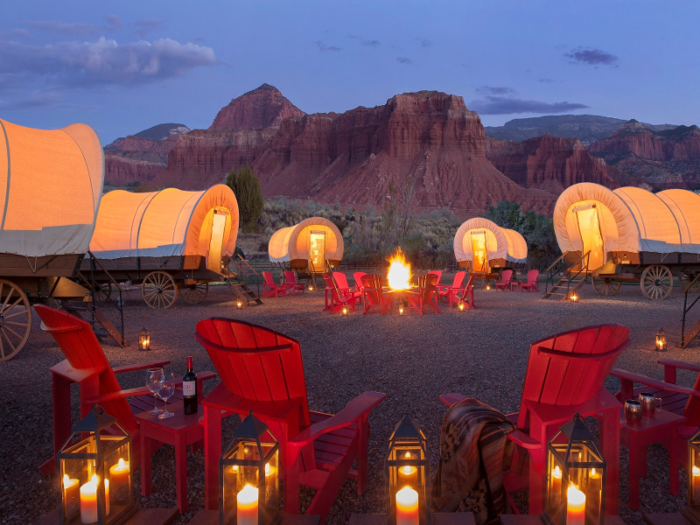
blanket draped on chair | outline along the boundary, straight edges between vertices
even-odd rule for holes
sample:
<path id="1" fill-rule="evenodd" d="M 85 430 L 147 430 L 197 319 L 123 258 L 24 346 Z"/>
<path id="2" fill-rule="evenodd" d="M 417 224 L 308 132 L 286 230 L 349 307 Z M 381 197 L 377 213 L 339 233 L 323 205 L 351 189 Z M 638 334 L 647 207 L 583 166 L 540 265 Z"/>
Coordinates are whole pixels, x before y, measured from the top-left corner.
<path id="1" fill-rule="evenodd" d="M 499 515 L 507 511 L 507 501 L 506 492 L 503 486 L 503 471 L 509 467 L 512 458 L 513 444 L 506 436 L 516 428 L 502 413 L 475 399 L 468 398 L 456 403 L 449 408 L 444 418 L 441 435 L 440 461 L 432 488 L 433 510 L 441 512 L 473 512 L 477 523 L 482 524 L 497 523 Z"/>

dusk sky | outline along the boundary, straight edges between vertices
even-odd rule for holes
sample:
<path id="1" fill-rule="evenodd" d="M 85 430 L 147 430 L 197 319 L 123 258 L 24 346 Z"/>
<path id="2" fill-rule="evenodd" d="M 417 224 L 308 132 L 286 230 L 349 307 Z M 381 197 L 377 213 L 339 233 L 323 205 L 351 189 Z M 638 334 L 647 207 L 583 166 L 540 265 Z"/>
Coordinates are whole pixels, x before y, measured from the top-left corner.
<path id="1" fill-rule="evenodd" d="M 499 125 L 511 119 L 549 114 L 595 114 L 655 123 L 700 124 L 700 54 L 700 36 L 696 28 L 700 15 L 700 4 L 693 1 L 483 1 L 253 2 L 213 1 L 139 1 L 103 2 L 31 0 L 4 3 L 0 26 L 0 117 L 18 124 L 40 128 L 54 128 L 82 121 L 96 128 L 104 144 L 163 122 L 181 122 L 192 128 L 207 128 L 220 108 L 236 97 L 265 83 L 273 84 L 303 112 L 340 112 L 360 106 L 377 106 L 398 93 L 435 89 L 463 97 L 469 109 L 477 110 L 485 125 Z"/>

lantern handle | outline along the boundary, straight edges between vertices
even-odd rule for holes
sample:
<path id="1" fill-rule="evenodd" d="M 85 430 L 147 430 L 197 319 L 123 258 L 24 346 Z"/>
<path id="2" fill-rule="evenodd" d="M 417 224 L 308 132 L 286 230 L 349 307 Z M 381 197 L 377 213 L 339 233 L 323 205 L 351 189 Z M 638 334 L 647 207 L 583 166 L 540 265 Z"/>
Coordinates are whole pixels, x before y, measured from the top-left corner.
<path id="1" fill-rule="evenodd" d="M 96 403 L 92 405 L 92 411 L 95 415 L 100 416 L 104 415 L 106 413 L 105 412 L 104 408 L 100 405 Z"/>

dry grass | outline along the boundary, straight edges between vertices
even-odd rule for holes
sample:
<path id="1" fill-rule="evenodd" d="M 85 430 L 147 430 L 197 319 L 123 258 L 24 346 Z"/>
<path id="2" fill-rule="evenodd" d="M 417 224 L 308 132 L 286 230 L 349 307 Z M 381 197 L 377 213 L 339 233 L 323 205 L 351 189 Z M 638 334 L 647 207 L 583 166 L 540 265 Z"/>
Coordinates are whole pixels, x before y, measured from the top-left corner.
<path id="1" fill-rule="evenodd" d="M 668 301 L 652 302 L 643 299 L 637 287 L 625 286 L 615 298 L 601 299 L 587 286 L 578 305 L 541 300 L 539 294 L 476 291 L 477 309 L 461 314 L 442 305 L 441 314 L 411 315 L 407 317 L 353 314 L 346 318 L 322 312 L 323 294 L 318 292 L 295 297 L 265 300 L 265 305 L 237 310 L 226 287 L 211 287 L 209 297 L 200 305 L 190 306 L 180 302 L 168 312 L 147 309 L 136 291 L 128 294 L 126 321 L 129 341 L 134 343 L 143 325 L 152 333 L 153 351 L 141 355 L 134 346 L 124 349 L 104 344 L 109 358 L 114 365 L 157 359 L 171 359 L 173 364 L 165 370 L 183 374 L 186 356 L 193 355 L 197 370 L 212 369 L 206 353 L 193 339 L 196 321 L 212 316 L 239 318 L 280 331 L 301 341 L 311 409 L 336 413 L 353 397 L 368 389 L 387 393 L 387 400 L 373 412 L 370 448 L 370 487 L 362 499 L 356 495 L 356 482 L 347 481 L 330 517 L 330 523 L 346 523 L 351 512 L 380 512 L 384 511 L 383 463 L 386 441 L 395 423 L 405 412 L 421 420 L 428 437 L 434 467 L 437 462 L 441 422 L 446 409 L 439 401 L 440 393 L 463 392 L 508 413 L 518 409 L 530 341 L 586 325 L 614 322 L 631 327 L 633 344 L 618 360 L 617 366 L 662 379 L 662 368 L 654 363 L 660 356 L 652 350 L 654 334 L 661 327 L 666 328 L 672 348 L 679 339 L 682 298 L 677 289 Z M 51 390 L 49 367 L 64 358 L 49 335 L 40 332 L 37 318 L 28 346 L 12 361 L 0 364 L 0 438 L 3 467 L 0 472 L 0 522 L 24 524 L 57 507 L 57 477 L 44 478 L 37 469 L 52 451 Z M 685 496 L 673 497 L 668 494 L 668 456 L 660 446 L 649 448 L 649 477 L 642 481 L 642 511 L 678 511 L 684 504 Z M 164 447 L 155 454 L 153 495 L 139 500 L 142 507 L 175 505 L 174 456 L 171 447 Z M 203 452 L 189 457 L 190 513 L 179 520 L 182 524 L 203 505 Z M 622 450 L 620 514 L 630 523 L 641 522 L 641 513 L 631 513 L 627 506 L 627 452 Z M 700 364 L 697 347 L 686 350 L 673 349 L 665 356 Z M 146 378 L 139 372 L 120 376 L 124 389 L 142 385 Z M 228 418 L 224 439 L 229 435 L 237 418 Z M 680 382 L 691 386 L 694 377 L 681 373 Z M 618 381 L 610 379 L 607 385 L 613 392 L 619 388 Z"/>

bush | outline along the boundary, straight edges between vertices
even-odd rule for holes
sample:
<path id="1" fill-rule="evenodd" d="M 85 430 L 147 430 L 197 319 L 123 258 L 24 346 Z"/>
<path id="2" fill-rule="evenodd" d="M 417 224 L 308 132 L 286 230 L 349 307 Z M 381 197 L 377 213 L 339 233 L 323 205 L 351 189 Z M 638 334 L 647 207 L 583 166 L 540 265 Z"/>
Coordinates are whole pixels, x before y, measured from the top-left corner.
<path id="1" fill-rule="evenodd" d="M 237 172 L 233 169 L 226 177 L 225 182 L 233 191 L 238 202 L 240 222 L 245 231 L 252 231 L 256 228 L 259 219 L 263 211 L 265 202 L 260 185 L 259 180 L 250 167 L 245 167 Z"/>

